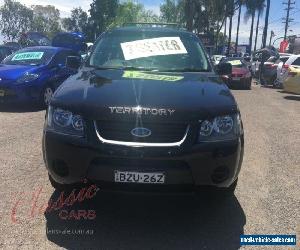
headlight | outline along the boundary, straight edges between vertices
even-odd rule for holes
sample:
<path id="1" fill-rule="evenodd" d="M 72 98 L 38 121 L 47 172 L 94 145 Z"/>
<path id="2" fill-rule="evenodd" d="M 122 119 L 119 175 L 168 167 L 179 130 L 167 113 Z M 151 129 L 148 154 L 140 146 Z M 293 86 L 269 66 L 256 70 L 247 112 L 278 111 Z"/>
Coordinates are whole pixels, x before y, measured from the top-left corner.
<path id="1" fill-rule="evenodd" d="M 33 81 L 39 78 L 40 75 L 39 74 L 35 74 L 27 72 L 24 75 L 17 80 L 17 83 L 25 83 Z"/>
<path id="2" fill-rule="evenodd" d="M 48 110 L 47 121 L 47 127 L 57 132 L 66 134 L 71 135 L 84 137 L 84 122 L 81 116 L 80 115 L 76 115 L 69 111 L 58 108 L 54 108 L 50 106 L 49 106 Z"/>
<path id="3" fill-rule="evenodd" d="M 205 142 L 220 141 L 231 140 L 237 138 L 237 136 L 243 133 L 242 128 L 241 120 L 239 114 L 235 114 L 237 115 L 229 115 L 217 117 L 213 119 L 201 121 L 200 129 L 198 138 L 198 142 Z"/>

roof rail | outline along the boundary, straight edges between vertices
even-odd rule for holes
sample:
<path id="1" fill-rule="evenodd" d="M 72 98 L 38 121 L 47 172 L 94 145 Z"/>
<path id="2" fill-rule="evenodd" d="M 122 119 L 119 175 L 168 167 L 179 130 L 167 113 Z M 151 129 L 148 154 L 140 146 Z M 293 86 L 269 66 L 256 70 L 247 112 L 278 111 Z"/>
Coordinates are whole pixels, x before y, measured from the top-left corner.
<path id="1" fill-rule="evenodd" d="M 156 22 L 133 22 L 131 23 L 124 23 L 123 26 L 127 26 L 144 27 L 166 27 L 179 28 L 183 28 L 182 25 L 181 25 L 177 23 L 172 23 Z"/>

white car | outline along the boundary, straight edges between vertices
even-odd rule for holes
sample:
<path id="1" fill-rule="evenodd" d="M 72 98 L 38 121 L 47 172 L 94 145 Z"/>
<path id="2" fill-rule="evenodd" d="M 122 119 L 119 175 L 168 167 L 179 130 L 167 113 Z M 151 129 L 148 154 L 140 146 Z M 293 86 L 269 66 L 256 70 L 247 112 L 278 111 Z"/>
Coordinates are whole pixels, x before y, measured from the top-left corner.
<path id="1" fill-rule="evenodd" d="M 222 58 L 225 58 L 225 56 L 221 55 L 213 55 L 211 58 L 213 63 L 215 64 L 213 65 L 218 65 Z"/>
<path id="2" fill-rule="evenodd" d="M 282 57 L 282 59 L 283 62 L 279 63 L 277 69 L 277 78 L 273 85 L 276 87 L 282 87 L 282 85 L 285 79 L 287 78 L 288 74 L 288 70 L 289 66 L 293 65 L 300 66 L 300 55 L 290 55 L 286 61 L 284 63 L 284 61 L 283 58 L 287 58 L 286 57 Z"/>

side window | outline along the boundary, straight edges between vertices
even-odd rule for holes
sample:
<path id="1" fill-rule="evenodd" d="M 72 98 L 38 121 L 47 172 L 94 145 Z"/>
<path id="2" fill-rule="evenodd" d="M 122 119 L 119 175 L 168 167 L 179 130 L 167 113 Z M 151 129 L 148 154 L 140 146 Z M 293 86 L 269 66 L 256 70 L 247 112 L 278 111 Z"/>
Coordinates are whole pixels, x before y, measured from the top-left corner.
<path id="1" fill-rule="evenodd" d="M 291 64 L 294 65 L 300 66 L 300 57 L 299 57 Z"/>
<path id="2" fill-rule="evenodd" d="M 284 57 L 286 58 L 280 58 L 281 62 L 285 63 L 288 59 L 288 57 Z"/>
<path id="3" fill-rule="evenodd" d="M 62 51 L 58 53 L 55 57 L 53 61 L 53 64 L 56 65 L 65 65 L 66 61 L 67 53 L 64 51 Z"/>

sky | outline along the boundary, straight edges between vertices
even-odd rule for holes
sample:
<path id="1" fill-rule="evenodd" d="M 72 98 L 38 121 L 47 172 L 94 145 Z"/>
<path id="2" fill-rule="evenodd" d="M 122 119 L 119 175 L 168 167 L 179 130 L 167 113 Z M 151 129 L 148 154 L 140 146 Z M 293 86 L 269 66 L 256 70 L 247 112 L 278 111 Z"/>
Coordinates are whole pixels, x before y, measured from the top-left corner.
<path id="1" fill-rule="evenodd" d="M 61 12 L 61 17 L 66 17 L 70 15 L 71 9 L 81 6 L 84 10 L 88 11 L 92 0 L 26 0 L 17 0 L 20 2 L 28 6 L 39 4 L 40 5 L 46 5 L 50 4 L 56 6 Z M 273 40 L 280 37 L 284 35 L 284 26 L 282 18 L 286 16 L 285 6 L 282 4 L 282 0 L 271 0 L 271 4 L 269 22 L 269 31 L 273 30 L 276 36 Z M 300 36 L 300 0 L 293 0 L 296 2 L 294 8 L 291 12 L 291 16 L 289 16 L 295 20 L 291 24 L 289 30 L 288 35 L 294 34 Z M 244 14 L 245 10 L 243 10 L 241 21 L 240 32 L 240 43 L 244 44 L 248 43 L 249 39 L 251 20 L 246 23 L 244 20 Z M 165 1 L 161 0 L 133 0 L 139 3 L 143 3 L 147 9 L 152 10 L 154 13 L 159 14 L 160 5 Z M 261 36 L 263 28 L 264 20 L 264 13 L 260 21 L 259 41 L 259 46 L 261 43 Z M 232 40 L 235 41 L 235 37 L 237 21 L 237 15 L 235 15 L 233 23 L 233 36 Z M 3 0 L 0 0 L 0 5 L 3 5 Z"/>

